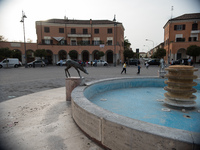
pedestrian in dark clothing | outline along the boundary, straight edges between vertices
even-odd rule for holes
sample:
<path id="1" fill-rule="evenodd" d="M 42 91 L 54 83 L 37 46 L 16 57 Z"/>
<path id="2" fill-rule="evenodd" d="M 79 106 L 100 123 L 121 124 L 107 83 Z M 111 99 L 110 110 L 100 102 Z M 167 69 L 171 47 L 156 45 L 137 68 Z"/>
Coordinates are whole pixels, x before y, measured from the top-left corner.
<path id="1" fill-rule="evenodd" d="M 126 62 L 124 62 L 123 67 L 123 71 L 122 69 L 121 73 L 121 75 L 124 71 L 126 75 Z"/>
<path id="2" fill-rule="evenodd" d="M 138 70 L 137 74 L 140 74 L 140 70 L 141 68 L 139 63 L 138 66 Z"/>

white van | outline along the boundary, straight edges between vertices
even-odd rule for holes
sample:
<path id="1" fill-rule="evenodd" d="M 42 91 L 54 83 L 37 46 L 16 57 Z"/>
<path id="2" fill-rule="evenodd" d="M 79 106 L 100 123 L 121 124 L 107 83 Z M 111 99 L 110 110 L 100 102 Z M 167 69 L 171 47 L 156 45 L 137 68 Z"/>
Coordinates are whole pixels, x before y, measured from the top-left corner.
<path id="1" fill-rule="evenodd" d="M 0 62 L 0 68 L 5 67 L 9 66 L 7 67 L 13 67 L 17 68 L 20 64 L 20 62 L 18 58 L 7 58 L 7 61 L 5 58 L 4 60 Z"/>

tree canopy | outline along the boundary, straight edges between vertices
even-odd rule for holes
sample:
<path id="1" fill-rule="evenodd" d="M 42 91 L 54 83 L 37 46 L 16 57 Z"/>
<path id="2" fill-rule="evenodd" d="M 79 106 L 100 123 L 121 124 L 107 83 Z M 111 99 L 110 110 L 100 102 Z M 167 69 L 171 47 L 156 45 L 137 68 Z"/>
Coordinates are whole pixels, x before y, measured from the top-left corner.
<path id="1" fill-rule="evenodd" d="M 200 54 L 200 47 L 196 45 L 192 45 L 188 47 L 186 53 L 188 55 L 193 57 L 194 58 L 194 62 L 196 62 L 196 56 L 199 56 Z"/>
<path id="2" fill-rule="evenodd" d="M 37 49 L 34 53 L 34 54 L 36 57 L 40 57 L 42 59 L 43 56 L 44 58 L 47 54 L 46 50 L 44 49 Z"/>
<path id="3" fill-rule="evenodd" d="M 7 58 L 12 56 L 12 51 L 8 48 L 0 48 L 0 59 L 2 59 Z"/>
<path id="4" fill-rule="evenodd" d="M 155 58 L 164 58 L 162 57 L 166 56 L 166 50 L 162 48 L 161 48 L 157 49 L 157 50 L 153 55 L 152 57 Z"/>

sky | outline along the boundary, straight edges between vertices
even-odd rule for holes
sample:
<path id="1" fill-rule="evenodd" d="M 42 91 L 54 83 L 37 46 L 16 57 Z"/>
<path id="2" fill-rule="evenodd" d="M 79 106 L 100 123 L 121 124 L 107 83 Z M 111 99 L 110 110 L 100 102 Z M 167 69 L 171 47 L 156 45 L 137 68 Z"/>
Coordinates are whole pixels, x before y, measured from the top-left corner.
<path id="1" fill-rule="evenodd" d="M 9 41 L 24 42 L 23 25 L 20 21 L 22 16 L 22 9 L 27 17 L 25 20 L 25 33 L 26 41 L 29 40 L 36 42 L 37 38 L 36 36 L 35 21 L 46 20 L 55 18 L 60 19 L 64 19 L 64 16 L 68 17 L 68 19 L 85 20 L 113 20 L 115 14 L 116 16 L 116 20 L 122 23 L 125 29 L 124 35 L 129 41 L 134 52 L 139 48 L 140 52 L 146 52 L 163 42 L 164 38 L 164 31 L 163 27 L 171 17 L 174 18 L 180 16 L 184 14 L 193 13 L 200 13 L 200 0 L 97 0 L 58 0 L 54 1 L 50 0 L 0 0 L 0 33 L 3 37 Z M 147 38 L 150 41 L 146 41 Z M 173 12 L 172 9 L 172 5 L 173 7 Z"/>

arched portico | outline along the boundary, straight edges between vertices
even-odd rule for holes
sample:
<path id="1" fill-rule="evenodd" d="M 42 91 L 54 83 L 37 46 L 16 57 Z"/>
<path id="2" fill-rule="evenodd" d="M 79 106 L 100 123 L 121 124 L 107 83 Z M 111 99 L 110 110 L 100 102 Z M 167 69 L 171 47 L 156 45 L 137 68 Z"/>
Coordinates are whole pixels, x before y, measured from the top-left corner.
<path id="1" fill-rule="evenodd" d="M 89 52 L 87 50 L 83 50 L 81 54 L 82 56 L 82 61 L 86 62 L 89 61 Z"/>
<path id="2" fill-rule="evenodd" d="M 62 58 L 62 60 L 67 58 L 67 52 L 64 50 L 60 50 L 58 53 L 58 59 L 61 60 Z"/>
<path id="3" fill-rule="evenodd" d="M 98 56 L 99 50 L 95 50 L 92 52 L 92 56 L 93 60 L 97 59 L 98 61 L 99 57 Z"/>
<path id="4" fill-rule="evenodd" d="M 27 63 L 31 62 L 35 60 L 34 53 L 34 51 L 30 49 L 26 50 L 26 52 L 27 58 L 26 56 L 27 60 Z"/>
<path id="5" fill-rule="evenodd" d="M 44 58 L 48 60 L 48 64 L 52 64 L 53 58 L 53 52 L 50 50 L 46 50 L 47 54 L 46 58 Z"/>
<path id="6" fill-rule="evenodd" d="M 113 63 L 113 51 L 112 50 L 108 50 L 107 52 L 106 50 L 106 61 L 109 63 Z"/>
<path id="7" fill-rule="evenodd" d="M 75 50 L 71 50 L 70 52 L 69 50 L 69 55 L 71 59 L 76 60 L 74 59 L 78 60 L 78 52 Z"/>
<path id="8" fill-rule="evenodd" d="M 13 52 L 13 58 L 18 58 L 21 62 L 22 60 L 22 52 L 18 49 L 14 49 Z"/>
<path id="9" fill-rule="evenodd" d="M 183 58 L 187 58 L 186 51 L 186 49 L 182 48 L 180 48 L 177 52 L 176 56 L 176 60 Z"/>

